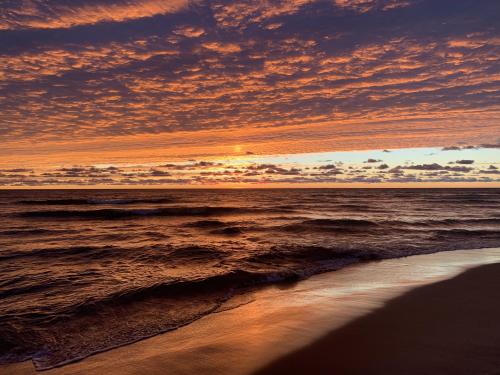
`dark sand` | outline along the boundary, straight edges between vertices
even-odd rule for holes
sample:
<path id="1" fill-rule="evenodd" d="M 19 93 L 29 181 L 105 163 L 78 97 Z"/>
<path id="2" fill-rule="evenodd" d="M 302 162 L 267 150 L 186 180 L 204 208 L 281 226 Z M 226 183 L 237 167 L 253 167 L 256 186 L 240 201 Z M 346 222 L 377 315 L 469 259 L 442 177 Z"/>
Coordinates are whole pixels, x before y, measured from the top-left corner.
<path id="1" fill-rule="evenodd" d="M 451 279 L 418 288 L 392 300 L 383 307 L 332 332 L 308 346 L 284 357 L 256 373 L 260 375 L 275 374 L 396 374 L 406 375 L 443 374 L 500 374 L 500 264 L 491 264 L 469 270 Z"/>

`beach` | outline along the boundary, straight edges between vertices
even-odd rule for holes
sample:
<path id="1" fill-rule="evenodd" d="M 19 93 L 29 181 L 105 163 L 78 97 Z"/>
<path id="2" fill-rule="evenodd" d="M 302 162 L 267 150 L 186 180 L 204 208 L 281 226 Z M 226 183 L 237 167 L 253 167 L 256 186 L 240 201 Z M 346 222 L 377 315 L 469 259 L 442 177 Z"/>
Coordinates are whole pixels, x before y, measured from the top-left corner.
<path id="1" fill-rule="evenodd" d="M 303 374 L 308 372 L 316 374 L 489 374 L 497 374 L 500 367 L 500 333 L 498 319 L 500 315 L 499 287 L 500 283 L 500 264 L 492 264 L 471 269 L 452 279 L 416 289 L 390 301 L 386 306 L 335 331 L 306 347 L 273 363 L 256 374 Z"/>
<path id="2" fill-rule="evenodd" d="M 346 374 L 368 373 L 421 374 L 447 373 L 454 374 L 488 374 L 499 368 L 500 331 L 497 326 L 500 307 L 498 299 L 500 248 L 446 252 L 358 264 L 337 271 L 314 276 L 301 282 L 276 285 L 237 296 L 216 312 L 178 330 L 92 356 L 81 361 L 43 372 L 48 375 L 77 374 L 190 374 L 194 373 L 213 374 L 335 373 Z M 32 374 L 36 372 L 30 361 L 1 367 L 2 373 L 10 375 Z"/>

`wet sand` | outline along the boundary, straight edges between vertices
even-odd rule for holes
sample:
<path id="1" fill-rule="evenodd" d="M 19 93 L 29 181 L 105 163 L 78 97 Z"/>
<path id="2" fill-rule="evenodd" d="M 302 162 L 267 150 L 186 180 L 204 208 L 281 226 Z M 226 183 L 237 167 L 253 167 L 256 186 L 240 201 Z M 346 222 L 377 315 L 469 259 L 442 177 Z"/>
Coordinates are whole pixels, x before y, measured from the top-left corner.
<path id="1" fill-rule="evenodd" d="M 258 375 L 277 374 L 418 374 L 500 374 L 500 264 L 479 267 L 465 272 L 455 278 L 418 288 L 390 301 L 386 306 L 339 329 L 310 345 L 275 362 L 257 373 Z"/>
<path id="2" fill-rule="evenodd" d="M 500 248 L 439 253 L 356 265 L 338 271 L 316 276 L 295 284 L 284 284 L 255 291 L 234 299 L 220 311 L 175 331 L 90 357 L 82 361 L 44 372 L 43 375 L 84 374 L 228 374 L 274 373 L 417 374 L 498 374 L 500 370 L 500 320 L 496 321 L 500 315 L 500 265 L 483 266 L 451 279 L 469 268 L 500 262 Z M 31 362 L 0 366 L 0 374 L 16 375 L 36 373 Z M 440 367 L 444 363 L 455 367 Z M 432 365 L 434 370 L 425 370 Z M 489 371 L 496 366 L 496 372 Z"/>

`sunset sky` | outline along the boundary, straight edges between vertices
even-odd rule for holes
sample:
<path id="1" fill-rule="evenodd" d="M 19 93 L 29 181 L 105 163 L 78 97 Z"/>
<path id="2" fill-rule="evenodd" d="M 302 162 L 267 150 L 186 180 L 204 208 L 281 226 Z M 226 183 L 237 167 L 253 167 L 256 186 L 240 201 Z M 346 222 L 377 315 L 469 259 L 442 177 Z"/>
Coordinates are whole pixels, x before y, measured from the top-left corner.
<path id="1" fill-rule="evenodd" d="M 471 186 L 500 187 L 500 0 L 66 0 L 2 0 L 0 4 L 0 187 L 228 187 Z"/>

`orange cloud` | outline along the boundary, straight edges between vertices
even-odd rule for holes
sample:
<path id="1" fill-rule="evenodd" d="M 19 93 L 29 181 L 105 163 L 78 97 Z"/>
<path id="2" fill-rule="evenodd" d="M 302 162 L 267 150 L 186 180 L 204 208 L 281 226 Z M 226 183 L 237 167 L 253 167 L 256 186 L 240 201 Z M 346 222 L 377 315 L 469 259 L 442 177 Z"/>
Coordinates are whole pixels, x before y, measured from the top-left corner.
<path id="1" fill-rule="evenodd" d="M 68 28 L 76 26 L 95 24 L 101 22 L 118 22 L 176 12 L 186 8 L 189 0 L 139 0 L 129 1 L 119 0 L 87 5 L 83 4 L 71 7 L 66 4 L 49 4 L 36 0 L 26 0 L 17 5 L 12 5 L 0 13 L 0 30 L 5 30 L 33 28 L 47 29 Z"/>
<path id="2" fill-rule="evenodd" d="M 186 25 L 178 28 L 174 30 L 175 34 L 190 38 L 196 38 L 201 36 L 205 34 L 205 30 L 203 28 Z"/>
<path id="3" fill-rule="evenodd" d="M 56 164 L 62 160 L 77 164 L 90 165 L 97 162 L 153 162 L 170 158 L 222 157 L 235 154 L 236 144 L 259 154 L 434 146 L 467 141 L 485 142 L 491 134 L 498 132 L 500 75 L 496 70 L 499 59 L 499 38 L 485 27 L 481 17 L 471 13 L 463 27 L 483 31 L 460 32 L 456 26 L 441 25 L 442 33 L 427 33 L 426 22 L 434 23 L 431 0 L 397 2 L 386 0 L 340 0 L 334 1 L 298 0 L 214 0 L 201 7 L 198 3 L 151 1 L 75 1 L 70 11 L 67 1 L 54 0 L 49 8 L 38 6 L 43 3 L 32 0 L 22 10 L 0 11 L 0 24 L 10 29 L 1 35 L 0 58 L 0 128 L 2 143 L 0 163 Z M 133 25 L 118 22 L 185 9 L 186 13 L 155 20 L 145 20 Z M 373 16 L 394 22 L 367 22 L 358 28 L 352 26 Z M 394 10 L 422 1 L 429 1 L 428 6 Z M 24 30 L 32 28 L 68 28 L 63 30 Z M 411 14 L 401 24 L 399 13 Z M 94 25 L 106 21 L 117 21 L 112 24 Z M 78 25 L 93 25 L 86 28 L 71 28 Z"/>
<path id="4" fill-rule="evenodd" d="M 238 44 L 232 43 L 210 42 L 208 42 L 201 45 L 206 49 L 224 54 L 229 53 L 236 53 L 241 51 L 241 48 Z"/>
<path id="5" fill-rule="evenodd" d="M 406 7 L 411 5 L 411 1 L 393 0 L 334 0 L 335 4 L 340 7 L 348 9 L 363 13 L 370 11 L 378 7 L 384 10 L 389 10 L 397 8 Z"/>

